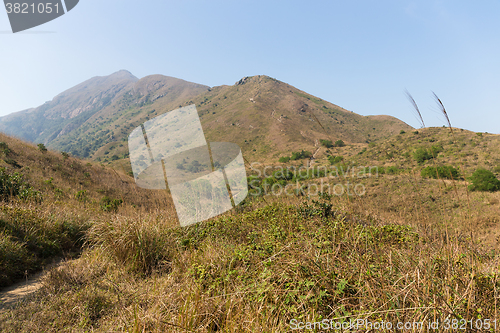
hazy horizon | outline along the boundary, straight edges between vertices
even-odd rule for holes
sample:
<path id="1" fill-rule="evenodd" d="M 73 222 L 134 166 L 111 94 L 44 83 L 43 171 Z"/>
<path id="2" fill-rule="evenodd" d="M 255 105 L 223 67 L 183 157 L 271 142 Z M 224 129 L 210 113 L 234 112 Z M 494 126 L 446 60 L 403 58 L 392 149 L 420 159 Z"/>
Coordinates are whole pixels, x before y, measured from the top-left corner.
<path id="1" fill-rule="evenodd" d="M 41 105 L 65 90 L 95 76 L 105 76 L 124 68 L 139 78 L 154 74 L 160 74 L 210 86 L 232 85 L 244 76 L 267 75 L 361 115 L 392 115 L 418 129 L 419 124 L 404 93 L 407 88 L 419 105 L 428 126 L 442 126 L 445 122 L 438 112 L 431 90 L 441 98 L 449 113 L 453 126 L 481 132 L 500 133 L 495 124 L 500 121 L 500 97 L 494 88 L 500 71 L 498 35 L 500 4 L 489 0 L 480 6 L 463 1 L 408 1 L 333 3 L 324 1 L 313 3 L 276 1 L 271 3 L 262 1 L 242 1 L 237 3 L 192 1 L 188 3 L 154 1 L 142 6 L 112 0 L 104 3 L 86 0 L 62 17 L 24 33 L 8 34 L 10 28 L 6 12 L 0 10 L 0 37 L 4 51 L 0 56 L 3 66 L 1 85 L 3 100 L 0 116 Z"/>

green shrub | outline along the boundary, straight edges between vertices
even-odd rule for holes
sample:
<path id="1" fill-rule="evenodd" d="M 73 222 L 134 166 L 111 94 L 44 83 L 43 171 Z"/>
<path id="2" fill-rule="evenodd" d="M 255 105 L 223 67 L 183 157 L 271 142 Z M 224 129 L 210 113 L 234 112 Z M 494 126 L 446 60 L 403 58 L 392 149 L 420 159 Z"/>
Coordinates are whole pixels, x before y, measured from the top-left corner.
<path id="1" fill-rule="evenodd" d="M 328 156 L 328 162 L 329 160 L 330 164 L 334 164 L 342 162 L 345 159 L 341 156 Z"/>
<path id="2" fill-rule="evenodd" d="M 284 157 L 280 157 L 279 160 L 280 163 L 286 163 L 290 161 L 290 157 L 286 156 Z"/>
<path id="3" fill-rule="evenodd" d="M 419 163 L 422 163 L 433 158 L 433 157 L 429 152 L 427 149 L 422 148 L 418 148 L 414 153 L 413 155 L 415 160 Z"/>
<path id="4" fill-rule="evenodd" d="M 262 184 L 262 180 L 258 177 L 254 175 L 250 175 L 252 176 L 247 177 L 248 190 L 250 195 L 254 196 L 258 196 L 263 194 Z"/>
<path id="5" fill-rule="evenodd" d="M 395 174 L 399 173 L 400 169 L 395 166 L 390 166 L 386 168 L 385 173 L 390 174 Z"/>
<path id="6" fill-rule="evenodd" d="M 9 199 L 10 197 L 17 196 L 21 196 L 25 199 L 29 194 L 33 194 L 37 191 L 33 191 L 30 185 L 23 180 L 23 175 L 18 173 L 9 174 L 3 166 L 0 170 L 0 198 L 3 200 Z M 32 191 L 27 192 L 28 188 Z"/>
<path id="7" fill-rule="evenodd" d="M 438 178 L 443 179 L 459 179 L 460 177 L 459 171 L 455 168 L 451 166 L 440 166 L 436 167 L 428 166 L 421 171 L 421 176 L 424 177 L 438 179 Z"/>
<path id="8" fill-rule="evenodd" d="M 306 158 L 310 158 L 312 155 L 312 153 L 311 152 L 302 150 L 301 152 L 292 152 L 292 154 L 290 158 L 292 160 L 297 160 Z"/>
<path id="9" fill-rule="evenodd" d="M 333 144 L 331 140 L 325 140 L 321 139 L 319 140 L 321 144 L 322 145 L 327 148 L 329 148 L 333 147 Z"/>
<path id="10" fill-rule="evenodd" d="M 5 142 L 0 142 L 0 148 L 5 155 L 9 155 L 12 151 L 11 150 Z"/>
<path id="11" fill-rule="evenodd" d="M 79 190 L 75 195 L 75 197 L 78 201 L 83 202 L 87 201 L 87 190 Z"/>
<path id="12" fill-rule="evenodd" d="M 336 147 L 344 147 L 345 145 L 344 141 L 342 140 L 337 140 L 334 145 Z"/>
<path id="13" fill-rule="evenodd" d="M 472 191 L 487 191 L 492 192 L 500 190 L 500 182 L 491 171 L 481 168 L 476 170 L 470 178 L 470 181 L 473 183 L 468 187 Z"/>
<path id="14" fill-rule="evenodd" d="M 301 153 L 302 158 L 308 158 L 312 157 L 312 153 L 310 151 L 306 151 L 302 150 Z"/>
<path id="15" fill-rule="evenodd" d="M 39 143 L 38 145 L 37 143 L 37 146 L 40 152 L 41 151 L 43 153 L 47 151 L 47 149 L 43 143 Z"/>
<path id="16" fill-rule="evenodd" d="M 27 187 L 22 189 L 18 195 L 18 199 L 19 198 L 23 200 L 32 201 L 39 203 L 42 201 L 42 196 L 40 191 L 35 190 L 31 187 Z"/>
<path id="17" fill-rule="evenodd" d="M 290 159 L 292 160 L 296 160 L 300 159 L 300 153 L 298 152 L 292 152 Z"/>
<path id="18" fill-rule="evenodd" d="M 401 129 L 400 134 L 405 134 L 406 133 L 403 129 L 402 131 Z"/>
<path id="19" fill-rule="evenodd" d="M 54 190 L 54 195 L 55 199 L 60 199 L 64 197 L 64 193 L 62 189 L 56 188 Z"/>
<path id="20" fill-rule="evenodd" d="M 63 160 L 67 160 L 65 159 L 69 158 L 69 154 L 68 153 L 63 151 L 64 152 L 61 152 L 62 157 L 63 155 Z"/>
<path id="21" fill-rule="evenodd" d="M 437 155 L 443 151 L 443 147 L 440 145 L 433 145 L 430 150 L 430 153 L 432 157 L 433 158 L 437 157 Z"/>
<path id="22" fill-rule="evenodd" d="M 112 199 L 107 196 L 106 196 L 101 199 L 101 201 L 100 206 L 103 211 L 112 212 L 117 212 L 118 208 L 123 202 L 123 200 L 119 199 Z"/>

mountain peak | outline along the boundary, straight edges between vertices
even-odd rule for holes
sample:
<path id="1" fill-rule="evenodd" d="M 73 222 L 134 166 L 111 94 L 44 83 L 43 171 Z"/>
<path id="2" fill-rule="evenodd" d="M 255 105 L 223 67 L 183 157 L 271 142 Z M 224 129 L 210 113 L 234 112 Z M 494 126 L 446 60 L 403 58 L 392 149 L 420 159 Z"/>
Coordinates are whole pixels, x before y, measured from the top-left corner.
<path id="1" fill-rule="evenodd" d="M 132 73 L 127 70 L 122 69 L 109 75 L 108 77 L 113 78 L 119 78 L 123 79 L 130 78 L 128 79 L 138 80 L 138 78 L 132 74 Z"/>
<path id="2" fill-rule="evenodd" d="M 314 150 L 320 139 L 341 140 L 350 143 L 364 143 L 395 134 L 412 128 L 393 117 L 363 117 L 298 89 L 286 83 L 265 75 L 244 76 L 232 86 L 209 87 L 169 76 L 151 75 L 138 79 L 125 69 L 106 76 L 96 76 L 58 95 L 50 102 L 30 111 L 30 116 L 26 117 L 26 111 L 0 118 L 0 131 L 13 134 L 35 142 L 42 142 L 54 149 L 68 152 L 76 156 L 107 159 L 107 155 L 125 156 L 127 152 L 124 143 L 132 130 L 148 119 L 185 105 L 196 105 L 207 140 L 237 143 L 250 158 L 269 158 L 301 149 Z"/>

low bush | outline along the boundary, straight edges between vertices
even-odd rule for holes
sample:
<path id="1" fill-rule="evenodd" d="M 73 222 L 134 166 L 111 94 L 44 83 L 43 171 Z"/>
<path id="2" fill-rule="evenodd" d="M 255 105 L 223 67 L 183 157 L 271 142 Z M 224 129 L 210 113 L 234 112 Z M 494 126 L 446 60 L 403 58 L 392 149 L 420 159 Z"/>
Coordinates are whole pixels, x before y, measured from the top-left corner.
<path id="1" fill-rule="evenodd" d="M 292 154 L 290 158 L 292 160 L 296 160 L 308 158 L 312 157 L 312 153 L 308 151 L 301 150 L 300 152 L 292 152 Z"/>
<path id="2" fill-rule="evenodd" d="M 439 153 L 443 152 L 443 147 L 440 145 L 433 145 L 429 150 L 424 148 L 419 148 L 415 151 L 413 155 L 416 161 L 420 164 L 424 163 L 425 161 L 430 160 L 437 157 Z"/>
<path id="3" fill-rule="evenodd" d="M 42 143 L 38 143 L 40 144 L 37 144 L 38 150 L 42 152 L 43 153 L 47 151 L 47 150 L 46 146 Z"/>
<path id="4" fill-rule="evenodd" d="M 418 162 L 416 163 L 423 163 L 428 160 L 432 159 L 433 157 L 429 152 L 427 149 L 422 148 L 418 148 L 414 153 L 413 155 L 415 160 Z"/>
<path id="5" fill-rule="evenodd" d="M 421 171 L 421 176 L 424 177 L 438 179 L 455 179 L 455 180 L 460 178 L 460 174 L 459 171 L 455 168 L 451 166 L 439 166 L 435 167 L 431 166 L 428 166 Z"/>
<path id="6" fill-rule="evenodd" d="M 28 198 L 29 194 L 34 194 L 35 192 L 29 184 L 23 179 L 23 175 L 19 173 L 15 173 L 11 174 L 4 168 L 0 166 L 0 198 L 3 200 L 7 200 L 13 197 L 17 197 Z"/>
<path id="7" fill-rule="evenodd" d="M 337 140 L 334 144 L 335 147 L 344 147 L 345 145 L 344 141 L 342 140 Z"/>
<path id="8" fill-rule="evenodd" d="M 500 182 L 492 172 L 485 169 L 481 168 L 476 170 L 470 178 L 472 184 L 468 186 L 471 191 L 485 191 L 492 192 L 500 190 Z"/>
<path id="9" fill-rule="evenodd" d="M 341 156 L 328 156 L 328 160 L 332 165 L 335 164 L 342 162 L 345 159 Z"/>
<path id="10" fill-rule="evenodd" d="M 87 190 L 79 190 L 75 195 L 75 199 L 81 202 L 84 202 L 88 200 L 87 194 Z"/>
<path id="11" fill-rule="evenodd" d="M 385 171 L 386 174 L 398 174 L 401 170 L 395 166 L 390 166 L 386 168 Z"/>
<path id="12" fill-rule="evenodd" d="M 117 212 L 118 208 L 123 202 L 123 200 L 121 199 L 112 199 L 107 196 L 106 196 L 102 198 L 100 204 L 101 210 L 108 212 Z"/>
<path id="13" fill-rule="evenodd" d="M 319 140 L 321 145 L 327 148 L 329 148 L 333 147 L 333 144 L 331 140 L 327 140 L 321 139 Z"/>

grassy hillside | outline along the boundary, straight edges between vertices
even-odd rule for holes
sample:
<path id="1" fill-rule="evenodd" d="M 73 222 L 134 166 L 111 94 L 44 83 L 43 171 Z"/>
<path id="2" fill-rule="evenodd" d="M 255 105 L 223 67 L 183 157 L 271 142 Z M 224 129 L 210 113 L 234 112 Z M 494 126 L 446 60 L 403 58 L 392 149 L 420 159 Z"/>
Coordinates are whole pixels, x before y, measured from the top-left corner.
<path id="1" fill-rule="evenodd" d="M 0 287 L 5 286 L 42 268 L 54 258 L 64 256 L 72 257 L 81 251 L 85 241 L 84 235 L 93 221 L 107 215 L 112 211 L 132 209 L 139 212 L 151 209 L 152 201 L 167 212 L 172 202 L 162 193 L 144 190 L 136 187 L 133 179 L 126 175 L 100 165 L 76 159 L 63 154 L 45 150 L 43 146 L 36 146 L 4 135 L 0 135 L 0 245 Z"/>
<path id="2" fill-rule="evenodd" d="M 385 138 L 402 130 L 411 130 L 411 127 L 395 118 L 387 116 L 374 116 L 364 117 L 303 92 L 285 83 L 266 76 L 245 77 L 234 85 L 214 87 L 189 100 L 184 101 L 180 106 L 195 104 L 208 141 L 225 141 L 239 144 L 248 161 L 266 161 L 296 149 L 316 150 L 320 138 L 330 138 L 335 141 L 340 139 L 350 143 L 368 142 L 381 138 Z M 91 158 L 107 164 L 127 156 L 126 138 L 116 133 L 115 138 L 123 138 L 122 142 L 110 142 L 97 151 Z M 153 104 L 133 112 L 147 114 L 154 110 L 170 111 L 170 109 Z M 130 163 L 121 161 L 117 162 L 130 172 Z"/>
<path id="3" fill-rule="evenodd" d="M 95 161 L 123 165 L 125 170 L 130 171 L 130 164 L 124 161 L 114 162 L 128 157 L 127 139 L 132 130 L 146 121 L 181 106 L 195 104 L 208 140 L 233 142 L 238 143 L 249 160 L 262 160 L 289 153 L 293 149 L 315 150 L 320 139 L 341 140 L 350 143 L 362 143 L 369 142 L 395 134 L 402 130 L 411 130 L 410 126 L 395 118 L 387 116 L 374 116 L 364 117 L 306 93 L 281 81 L 265 76 L 245 77 L 232 86 L 209 87 L 161 75 L 150 75 L 139 80 L 127 71 L 120 71 L 109 76 L 93 78 L 62 93 L 40 107 L 12 114 L 0 119 L 0 130 L 34 142 L 41 142 L 56 150 L 64 151 L 81 158 L 91 158 Z"/>
<path id="4" fill-rule="evenodd" d="M 183 103 L 182 106 L 196 104 L 207 141 L 219 141 L 236 142 L 241 148 L 248 162 L 268 162 L 297 150 L 307 150 L 313 152 L 320 148 L 320 139 L 327 139 L 333 141 L 341 140 L 349 144 L 359 144 L 386 138 L 403 130 L 408 131 L 413 128 L 391 116 L 362 116 L 303 92 L 285 83 L 266 76 L 245 77 L 234 85 L 214 87 Z M 126 140 L 123 134 L 114 132 L 113 136 L 122 140 L 108 143 L 97 150 L 91 159 L 117 167 L 127 172 L 131 171 Z M 152 110 L 171 110 L 163 107 L 158 107 L 154 103 L 138 109 L 132 113 L 146 114 Z M 128 125 L 129 131 L 135 127 Z"/>
<path id="5" fill-rule="evenodd" d="M 419 331 L 418 322 L 465 320 L 477 331 L 495 332 L 494 327 L 478 329 L 483 319 L 498 319 L 497 291 L 499 287 L 498 226 L 499 192 L 467 191 L 470 174 L 481 166 L 498 173 L 496 154 L 499 136 L 456 130 L 454 137 L 448 129 L 430 128 L 409 131 L 372 143 L 349 143 L 344 147 L 321 148 L 313 164 L 331 170 L 357 170 L 329 178 L 325 173 L 298 178 L 274 176 L 257 178 L 261 184 L 293 184 L 297 179 L 305 192 L 287 196 L 251 196 L 236 210 L 187 228 L 180 228 L 166 194 L 136 189 L 130 178 L 113 170 L 49 152 L 40 152 L 37 148 L 9 138 L 2 138 L 12 150 L 4 159 L 12 158 L 21 165 L 26 178 L 43 199 L 11 197 L 4 199 L 3 211 L 36 214 L 36 219 L 10 214 L 0 228 L 3 242 L 25 256 L 32 240 L 12 230 L 34 230 L 29 225 L 34 220 L 40 233 L 54 236 L 56 240 L 75 239 L 70 247 L 73 252 L 81 251 L 78 258 L 50 271 L 43 280 L 43 287 L 36 295 L 15 307 L 0 312 L 0 328 L 7 332 L 53 331 L 250 332 L 288 332 L 299 322 L 319 322 L 325 318 L 338 325 L 345 321 L 361 319 L 374 323 L 415 323 L 409 331 Z M 323 180 L 333 185 L 362 184 L 365 190 L 364 195 L 314 195 L 312 189 Z M 460 176 L 455 179 L 429 178 L 421 174 L 423 168 L 450 165 L 459 168 Z M 114 199 L 122 199 L 116 210 L 102 208 L 104 194 Z M 75 238 L 65 229 L 54 229 L 56 220 L 78 228 Z M 280 163 L 273 157 L 273 167 L 306 165 L 307 159 Z M 51 183 L 65 191 L 65 200 L 58 199 Z M 77 192 L 87 188 L 89 200 L 81 202 Z M 423 162 L 419 149 L 431 152 Z M 378 167 L 371 172 L 358 173 L 367 166 Z M 328 160 L 327 155 L 344 157 L 341 161 Z M 7 268 L 16 266 L 2 258 Z"/>
<path id="6" fill-rule="evenodd" d="M 398 119 L 387 116 L 378 116 L 364 117 L 306 93 L 285 83 L 269 77 L 260 75 L 242 79 L 233 86 L 216 87 L 194 99 L 208 140 L 234 142 L 239 144 L 249 161 L 273 158 L 296 149 L 314 150 L 318 145 L 318 139 L 325 138 L 334 141 L 341 139 L 348 143 L 364 143 L 389 136 L 412 128 Z"/>

